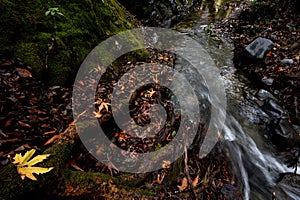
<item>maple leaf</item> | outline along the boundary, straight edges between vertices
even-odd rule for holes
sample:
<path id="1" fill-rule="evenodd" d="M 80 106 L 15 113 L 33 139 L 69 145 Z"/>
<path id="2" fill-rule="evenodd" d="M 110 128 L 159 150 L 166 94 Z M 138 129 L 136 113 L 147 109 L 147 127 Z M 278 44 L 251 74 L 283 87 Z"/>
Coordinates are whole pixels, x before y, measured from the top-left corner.
<path id="1" fill-rule="evenodd" d="M 108 106 L 112 104 L 108 103 L 102 102 L 99 108 L 100 109 L 102 110 L 104 107 L 107 113 L 108 111 Z"/>
<path id="2" fill-rule="evenodd" d="M 147 91 L 147 95 L 148 93 L 150 98 L 151 97 L 157 92 L 153 90 L 153 88 L 150 89 L 152 90 Z"/>
<path id="3" fill-rule="evenodd" d="M 96 113 L 94 110 L 95 117 L 97 118 L 101 118 L 102 114 L 100 109 L 100 107 Z"/>
<path id="4" fill-rule="evenodd" d="M 96 118 L 101 118 L 102 116 L 101 110 L 102 111 L 104 109 L 105 109 L 107 113 L 109 111 L 108 106 L 112 104 L 108 103 L 107 103 L 102 100 L 103 99 L 98 98 L 98 100 L 94 103 L 98 105 L 99 105 L 98 110 L 97 112 L 94 112 Z"/>
<path id="5" fill-rule="evenodd" d="M 32 157 L 34 154 L 36 150 L 35 149 L 31 149 L 33 150 L 27 151 L 22 157 L 21 153 L 15 155 L 13 163 L 14 164 L 17 166 L 17 170 L 18 172 L 21 176 L 22 180 L 24 180 L 26 176 L 32 180 L 37 180 L 33 174 L 33 173 L 37 174 L 41 174 L 46 173 L 52 170 L 53 168 L 54 167 L 49 168 L 37 167 L 32 166 L 34 165 L 41 162 L 46 159 L 50 156 L 50 154 L 40 155 L 37 156 L 33 158 Z"/>

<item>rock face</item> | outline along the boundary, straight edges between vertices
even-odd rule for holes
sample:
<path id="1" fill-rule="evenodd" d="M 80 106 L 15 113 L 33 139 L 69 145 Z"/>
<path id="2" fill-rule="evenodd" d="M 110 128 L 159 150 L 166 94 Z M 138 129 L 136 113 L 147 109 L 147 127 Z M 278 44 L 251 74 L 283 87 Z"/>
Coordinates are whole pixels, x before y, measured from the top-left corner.
<path id="1" fill-rule="evenodd" d="M 137 23 L 133 16 L 128 13 L 124 7 L 115 0 L 94 1 L 84 0 L 72 0 L 67 2 L 61 0 L 53 1 L 44 0 L 17 2 L 5 0 L 1 2 L 0 22 L 1 26 L 0 31 L 0 51 L 4 51 L 8 54 L 19 58 L 32 67 L 36 74 L 45 82 L 49 85 L 61 85 L 72 82 L 81 63 L 90 51 L 103 40 L 119 32 L 133 27 L 132 22 Z M 45 16 L 45 12 L 52 8 L 56 8 L 64 15 L 57 14 Z M 48 66 L 48 70 L 44 72 L 47 61 Z"/>
<path id="2" fill-rule="evenodd" d="M 162 26 L 167 27 L 171 26 L 174 21 L 177 21 L 180 16 L 182 17 L 188 13 L 196 2 L 201 2 L 201 0 L 142 0 L 144 1 L 138 0 L 130 0 L 132 1 L 124 0 L 119 0 L 130 12 L 134 14 L 140 19 L 144 19 L 148 25 L 156 26 L 158 25 Z"/>
<path id="3" fill-rule="evenodd" d="M 265 53 L 269 51 L 274 47 L 274 43 L 271 40 L 260 37 L 259 37 L 256 39 L 245 48 L 245 51 L 251 55 L 252 56 L 260 59 L 264 58 Z"/>

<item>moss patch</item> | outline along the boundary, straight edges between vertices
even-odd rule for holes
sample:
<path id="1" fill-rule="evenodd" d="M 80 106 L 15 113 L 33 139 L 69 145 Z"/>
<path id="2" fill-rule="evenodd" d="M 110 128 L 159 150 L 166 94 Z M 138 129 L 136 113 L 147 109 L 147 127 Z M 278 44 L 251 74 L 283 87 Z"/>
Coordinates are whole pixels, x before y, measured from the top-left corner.
<path id="1" fill-rule="evenodd" d="M 90 0 L 73 0 L 68 2 L 60 0 L 52 0 L 48 1 L 44 0 L 32 1 L 34 0 L 15 2 L 8 0 L 1 1 L 0 20 L 1 27 L 0 32 L 0 41 L 1 39 L 0 50 L 20 58 L 33 68 L 39 78 L 43 78 L 43 81 L 50 85 L 61 85 L 72 82 L 81 63 L 87 55 L 98 43 L 112 35 L 124 30 L 132 28 L 137 25 L 137 21 L 115 0 L 96 1 Z M 45 13 L 48 9 L 53 7 L 58 8 L 63 15 L 46 16 Z M 55 41 L 51 44 L 51 38 L 55 38 Z M 46 63 L 48 64 L 48 70 L 45 69 Z M 45 58 L 48 54 L 48 59 Z"/>

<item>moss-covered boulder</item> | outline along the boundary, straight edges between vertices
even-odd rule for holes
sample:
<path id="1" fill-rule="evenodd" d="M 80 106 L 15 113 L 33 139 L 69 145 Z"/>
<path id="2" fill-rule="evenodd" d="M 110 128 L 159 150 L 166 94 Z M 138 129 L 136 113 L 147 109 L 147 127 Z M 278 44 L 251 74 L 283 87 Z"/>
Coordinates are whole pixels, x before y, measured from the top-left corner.
<path id="1" fill-rule="evenodd" d="M 2 0 L 0 4 L 0 51 L 18 57 L 30 65 L 40 78 L 46 83 L 50 85 L 60 85 L 72 82 L 81 63 L 90 51 L 100 42 L 110 36 L 124 30 L 132 28 L 137 25 L 137 21 L 116 0 L 104 0 L 100 1 L 90 0 L 75 0 L 69 1 L 55 0 L 20 1 Z M 45 14 L 49 9 L 53 11 L 46 16 Z"/>

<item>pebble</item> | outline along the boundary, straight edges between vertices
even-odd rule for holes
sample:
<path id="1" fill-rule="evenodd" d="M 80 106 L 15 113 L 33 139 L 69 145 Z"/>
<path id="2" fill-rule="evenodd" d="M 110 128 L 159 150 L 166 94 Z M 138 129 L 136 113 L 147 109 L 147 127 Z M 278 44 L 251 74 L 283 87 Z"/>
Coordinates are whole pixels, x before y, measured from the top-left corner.
<path id="1" fill-rule="evenodd" d="M 265 84 L 269 86 L 273 85 L 274 79 L 272 78 L 263 77 L 261 81 Z"/>

